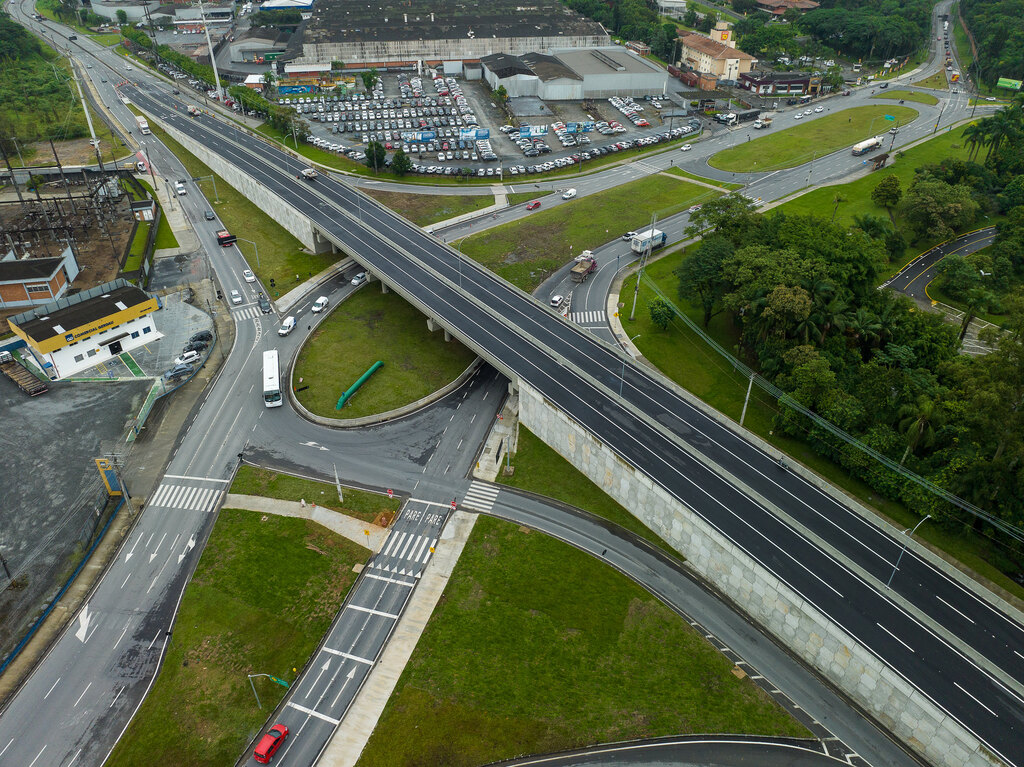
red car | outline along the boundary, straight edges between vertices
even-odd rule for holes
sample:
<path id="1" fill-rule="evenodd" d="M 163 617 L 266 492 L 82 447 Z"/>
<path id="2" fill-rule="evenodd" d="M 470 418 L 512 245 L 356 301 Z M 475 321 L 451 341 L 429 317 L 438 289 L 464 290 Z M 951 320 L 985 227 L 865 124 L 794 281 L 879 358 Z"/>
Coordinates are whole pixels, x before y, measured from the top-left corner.
<path id="1" fill-rule="evenodd" d="M 541 206 L 541 202 L 539 200 L 535 200 L 528 203 L 525 209 L 529 211 L 539 208 Z"/>
<path id="2" fill-rule="evenodd" d="M 262 738 L 257 745 L 254 751 L 254 758 L 256 762 L 263 764 L 268 764 L 271 760 L 273 756 L 284 742 L 289 733 L 288 727 L 283 724 L 275 724 Z"/>

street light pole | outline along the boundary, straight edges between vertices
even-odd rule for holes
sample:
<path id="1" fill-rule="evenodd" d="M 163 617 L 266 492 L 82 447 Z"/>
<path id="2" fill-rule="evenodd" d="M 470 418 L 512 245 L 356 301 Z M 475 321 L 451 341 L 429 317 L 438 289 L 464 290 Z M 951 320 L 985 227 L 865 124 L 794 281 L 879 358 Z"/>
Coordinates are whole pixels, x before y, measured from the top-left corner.
<path id="1" fill-rule="evenodd" d="M 886 589 L 889 589 L 892 580 L 895 575 L 907 546 L 907 541 L 905 540 L 899 556 L 891 574 L 886 584 Z M 920 525 L 930 518 L 932 516 L 928 514 L 918 522 L 910 532 L 908 536 L 912 537 Z M 907 534 L 904 529 L 903 534 Z"/>
<path id="2" fill-rule="evenodd" d="M 257 267 L 260 268 L 260 262 L 258 252 L 258 248 L 255 242 L 247 239 L 236 236 L 236 240 L 243 241 L 253 245 L 257 262 Z"/>
<path id="3" fill-rule="evenodd" d="M 623 393 L 624 375 L 625 374 L 626 360 L 623 356 L 622 363 L 622 367 L 620 375 L 620 379 L 619 396 L 621 398 Z M 638 334 L 629 339 L 629 343 L 633 341 L 642 334 Z"/>

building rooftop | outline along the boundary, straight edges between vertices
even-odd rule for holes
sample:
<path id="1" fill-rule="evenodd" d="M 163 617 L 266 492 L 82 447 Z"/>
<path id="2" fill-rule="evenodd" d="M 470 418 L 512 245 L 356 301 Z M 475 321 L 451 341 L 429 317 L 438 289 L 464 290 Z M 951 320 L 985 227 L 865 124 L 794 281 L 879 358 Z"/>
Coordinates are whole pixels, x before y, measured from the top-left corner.
<path id="1" fill-rule="evenodd" d="M 616 72 L 635 73 L 647 73 L 664 70 L 620 47 L 596 48 L 561 50 L 554 53 L 557 59 L 580 75 L 608 74 Z"/>
<path id="2" fill-rule="evenodd" d="M 66 337 L 75 329 L 118 313 L 132 307 L 153 300 L 144 291 L 122 279 L 118 279 L 67 298 L 59 300 L 9 318 L 9 322 L 16 326 L 37 344 L 57 336 Z"/>
<path id="3" fill-rule="evenodd" d="M 530 68 L 541 81 L 549 81 L 563 78 L 577 80 L 584 79 L 572 69 L 555 57 L 535 52 L 531 52 L 520 56 L 523 63 Z"/>
<path id="4" fill-rule="evenodd" d="M 498 77 L 502 79 L 517 75 L 523 75 L 532 76 L 534 73 L 519 57 L 502 53 L 498 53 L 481 57 L 480 62 L 484 66 Z"/>
<path id="5" fill-rule="evenodd" d="M 17 282 L 32 279 L 49 279 L 64 261 L 63 257 L 53 257 L 51 258 L 35 258 L 0 261 L 0 282 Z"/>
<path id="6" fill-rule="evenodd" d="M 476 0 L 406 0 L 401 4 L 384 3 L 379 0 L 359 3 L 348 0 L 318 0 L 304 29 L 304 42 L 308 44 L 346 42 L 388 42 L 392 41 L 594 35 L 607 36 L 601 25 L 571 10 L 557 0 L 533 0 L 528 4 L 515 0 L 488 0 L 487 4 Z"/>
<path id="7" fill-rule="evenodd" d="M 740 79 L 748 79 L 760 82 L 781 82 L 806 80 L 816 75 L 808 72 L 778 72 L 756 71 L 752 71 L 745 73 L 741 73 Z"/>
<path id="8" fill-rule="evenodd" d="M 683 45 L 704 54 L 716 59 L 728 59 L 755 60 L 755 57 L 743 51 L 699 34 L 689 33 L 679 37 Z"/>

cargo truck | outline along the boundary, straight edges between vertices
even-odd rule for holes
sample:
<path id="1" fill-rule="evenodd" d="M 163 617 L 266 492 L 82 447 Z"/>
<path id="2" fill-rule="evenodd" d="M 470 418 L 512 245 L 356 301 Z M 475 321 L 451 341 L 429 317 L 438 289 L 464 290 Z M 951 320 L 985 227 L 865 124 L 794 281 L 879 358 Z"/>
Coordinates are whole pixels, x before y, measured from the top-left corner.
<path id="1" fill-rule="evenodd" d="M 881 147 L 882 143 L 881 137 L 876 136 L 855 144 L 852 148 L 852 154 L 856 156 L 862 155 Z"/>
<path id="2" fill-rule="evenodd" d="M 665 245 L 667 241 L 667 236 L 665 232 L 655 229 L 650 229 L 637 233 L 631 240 L 631 251 L 639 254 L 659 248 Z"/>
<path id="3" fill-rule="evenodd" d="M 136 116 L 136 121 L 138 128 L 143 135 L 150 135 L 150 130 L 147 120 L 142 116 Z"/>
<path id="4" fill-rule="evenodd" d="M 772 123 L 772 118 L 768 117 L 763 117 L 756 120 L 755 121 L 752 126 L 755 129 L 761 129 L 770 128 Z"/>
<path id="5" fill-rule="evenodd" d="M 573 282 L 582 283 L 597 269 L 597 262 L 595 257 L 588 256 L 583 258 L 577 259 L 571 270 L 570 277 Z"/>
<path id="6" fill-rule="evenodd" d="M 200 115 L 200 110 L 195 106 L 190 104 L 187 107 L 188 114 L 192 117 L 196 117 Z"/>

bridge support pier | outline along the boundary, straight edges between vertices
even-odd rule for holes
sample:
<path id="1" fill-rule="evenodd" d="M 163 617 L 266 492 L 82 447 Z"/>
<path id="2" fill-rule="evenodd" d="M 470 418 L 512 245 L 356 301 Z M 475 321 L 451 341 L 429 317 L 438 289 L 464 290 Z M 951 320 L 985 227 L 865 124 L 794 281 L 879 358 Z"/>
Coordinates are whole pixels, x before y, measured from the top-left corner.
<path id="1" fill-rule="evenodd" d="M 384 295 L 390 292 L 390 290 L 386 284 L 382 281 L 381 282 L 381 291 Z"/>

